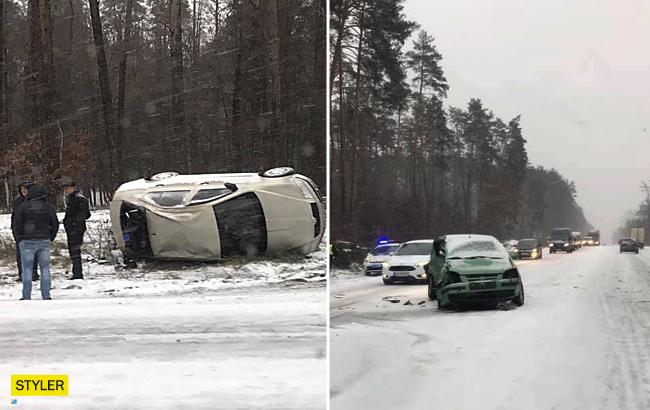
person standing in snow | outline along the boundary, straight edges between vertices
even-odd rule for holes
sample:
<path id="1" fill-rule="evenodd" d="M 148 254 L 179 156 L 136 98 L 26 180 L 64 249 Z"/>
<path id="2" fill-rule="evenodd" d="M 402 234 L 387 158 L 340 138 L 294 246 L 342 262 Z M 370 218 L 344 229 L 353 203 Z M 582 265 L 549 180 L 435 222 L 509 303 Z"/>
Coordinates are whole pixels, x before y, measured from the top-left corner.
<path id="1" fill-rule="evenodd" d="M 51 242 L 55 239 L 59 227 L 59 223 L 54 207 L 48 202 L 46 190 L 38 185 L 34 184 L 29 187 L 29 191 L 25 202 L 21 203 L 15 213 L 13 235 L 19 242 L 22 267 L 22 281 L 23 287 L 21 300 L 31 300 L 32 280 L 32 268 L 35 260 L 37 261 L 41 271 L 41 292 L 43 300 L 51 300 L 50 291 L 51 286 L 50 267 Z"/>
<path id="2" fill-rule="evenodd" d="M 69 252 L 72 264 L 72 280 L 77 279 L 83 279 L 81 249 L 86 228 L 86 220 L 91 216 L 90 213 L 88 200 L 80 193 L 74 181 L 70 180 L 63 184 L 64 192 L 66 196 L 66 207 L 65 216 L 63 221 L 67 237 Z"/>
<path id="3" fill-rule="evenodd" d="M 15 216 L 16 212 L 21 204 L 26 201 L 27 196 L 29 188 L 33 183 L 31 182 L 24 182 L 19 185 L 18 191 L 19 195 L 15 197 L 13 203 L 12 207 L 11 222 L 11 229 L 14 233 L 14 228 Z M 20 253 L 19 240 L 14 236 L 16 251 L 16 260 L 18 272 L 17 277 L 17 281 L 21 282 L 22 280 L 21 254 Z M 32 276 L 32 280 L 34 281 L 39 279 L 37 270 L 38 262 L 35 258 L 33 265 Z"/>

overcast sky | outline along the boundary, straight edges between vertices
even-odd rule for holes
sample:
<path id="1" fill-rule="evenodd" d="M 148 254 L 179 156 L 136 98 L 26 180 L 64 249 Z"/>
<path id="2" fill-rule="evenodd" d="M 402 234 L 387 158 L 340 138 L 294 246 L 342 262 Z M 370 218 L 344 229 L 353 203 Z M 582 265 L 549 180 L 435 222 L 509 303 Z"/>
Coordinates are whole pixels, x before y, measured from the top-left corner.
<path id="1" fill-rule="evenodd" d="M 507 120 L 520 113 L 531 164 L 556 169 L 577 185 L 578 199 L 591 223 L 601 229 L 604 239 L 609 240 L 626 210 L 636 208 L 642 197 L 639 187 L 650 176 L 650 6 L 641 1 L 549 0 L 542 1 L 516 0 L 406 0 L 406 15 L 435 37 L 437 46 L 444 58 L 443 66 L 450 84 L 448 104 L 465 108 L 470 98 L 478 97 L 501 118 Z"/>

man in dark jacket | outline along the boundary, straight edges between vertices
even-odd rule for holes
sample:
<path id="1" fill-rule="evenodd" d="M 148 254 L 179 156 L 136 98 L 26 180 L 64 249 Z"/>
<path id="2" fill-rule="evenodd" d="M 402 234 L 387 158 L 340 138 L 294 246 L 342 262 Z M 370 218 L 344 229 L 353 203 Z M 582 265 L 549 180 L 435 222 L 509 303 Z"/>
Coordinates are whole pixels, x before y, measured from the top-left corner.
<path id="1" fill-rule="evenodd" d="M 27 300 L 31 299 L 32 282 L 31 269 L 35 260 L 37 260 L 41 271 L 41 293 L 44 300 L 51 300 L 50 291 L 51 286 L 50 267 L 51 242 L 55 239 L 59 227 L 59 223 L 54 207 L 47 201 L 47 194 L 44 188 L 34 184 L 29 189 L 27 200 L 21 204 L 16 211 L 14 223 L 14 236 L 19 242 L 22 261 L 22 279 L 23 287 L 21 300 Z"/>
<path id="2" fill-rule="evenodd" d="M 83 241 L 83 237 L 86 230 L 86 221 L 90 216 L 89 204 L 87 199 L 80 193 L 74 181 L 71 180 L 64 183 L 63 186 L 66 197 L 66 209 L 65 216 L 63 221 L 67 236 L 69 253 L 72 263 L 72 279 L 83 279 L 81 252 L 81 248 Z"/>
<path id="3" fill-rule="evenodd" d="M 19 185 L 19 195 L 14 198 L 12 209 L 11 221 L 11 225 L 12 233 L 14 230 L 14 225 L 15 215 L 18 208 L 25 201 L 28 194 L 28 190 L 32 183 L 33 182 L 24 182 Z M 22 281 L 21 255 L 20 254 L 19 242 L 17 238 L 13 238 L 15 239 L 16 255 L 17 266 L 18 270 L 17 281 Z M 32 280 L 37 280 L 39 279 L 37 271 L 38 261 L 34 260 L 32 275 Z"/>

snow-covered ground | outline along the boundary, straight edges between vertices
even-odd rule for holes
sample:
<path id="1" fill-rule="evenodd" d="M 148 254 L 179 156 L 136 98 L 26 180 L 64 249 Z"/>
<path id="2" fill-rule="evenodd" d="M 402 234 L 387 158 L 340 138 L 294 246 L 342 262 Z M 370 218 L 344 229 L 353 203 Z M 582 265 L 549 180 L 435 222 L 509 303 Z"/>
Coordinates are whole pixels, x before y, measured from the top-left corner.
<path id="1" fill-rule="evenodd" d="M 459 409 L 650 409 L 650 251 L 646 250 L 638 254 L 619 254 L 616 247 L 583 248 L 574 254 L 545 255 L 543 260 L 518 262 L 526 290 L 526 303 L 522 308 L 506 311 L 498 310 L 440 311 L 426 297 L 426 287 L 419 285 L 384 286 L 379 278 L 340 274 L 331 284 L 331 409 L 427 409 L 436 408 Z"/>
<path id="2" fill-rule="evenodd" d="M 52 301 L 40 301 L 39 284 L 35 283 L 32 301 L 19 301 L 21 285 L 14 281 L 16 274 L 13 256 L 6 254 L 0 258 L 0 380 L 0 402 L 9 405 L 9 374 L 70 374 L 70 397 L 21 397 L 13 408 L 38 409 L 186 409 L 324 409 L 326 398 L 326 329 L 325 246 L 307 258 L 293 257 L 212 263 L 150 263 L 133 270 L 121 270 L 108 263 L 97 263 L 99 237 L 104 237 L 109 215 L 105 212 L 96 212 L 90 222 L 86 239 L 85 281 L 69 281 L 65 232 L 59 233 L 54 260 Z M 3 214 L 0 218 L 0 237 L 10 243 L 9 218 Z"/>

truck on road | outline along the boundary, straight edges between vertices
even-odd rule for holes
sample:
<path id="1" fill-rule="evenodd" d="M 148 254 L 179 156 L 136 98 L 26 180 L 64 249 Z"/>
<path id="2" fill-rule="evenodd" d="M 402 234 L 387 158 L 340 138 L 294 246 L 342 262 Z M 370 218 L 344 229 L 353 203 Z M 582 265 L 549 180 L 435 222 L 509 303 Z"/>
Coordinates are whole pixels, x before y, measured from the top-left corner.
<path id="1" fill-rule="evenodd" d="M 589 230 L 587 236 L 591 238 L 592 241 L 593 242 L 587 245 L 591 246 L 600 246 L 600 234 L 599 230 Z"/>
<path id="2" fill-rule="evenodd" d="M 639 249 L 643 249 L 645 244 L 645 228 L 641 227 L 635 227 L 631 228 L 631 238 L 635 240 L 639 245 Z"/>

